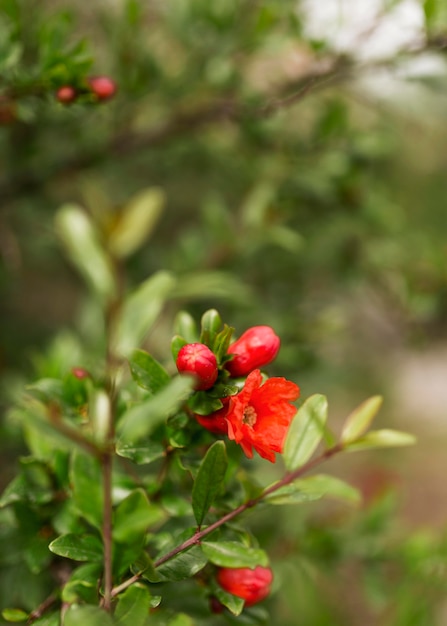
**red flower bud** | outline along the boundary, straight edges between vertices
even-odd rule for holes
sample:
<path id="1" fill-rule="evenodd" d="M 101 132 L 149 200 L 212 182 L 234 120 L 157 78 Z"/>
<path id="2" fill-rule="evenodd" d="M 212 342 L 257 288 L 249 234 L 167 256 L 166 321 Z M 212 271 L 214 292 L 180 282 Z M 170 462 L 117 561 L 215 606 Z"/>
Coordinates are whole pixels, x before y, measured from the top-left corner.
<path id="1" fill-rule="evenodd" d="M 236 596 L 245 599 L 245 606 L 250 606 L 259 602 L 268 596 L 273 578 L 272 569 L 260 566 L 253 569 L 247 568 L 220 568 L 217 574 L 217 582 L 224 590 Z"/>
<path id="2" fill-rule="evenodd" d="M 229 346 L 228 355 L 234 355 L 234 358 L 226 364 L 226 368 L 232 377 L 245 376 L 255 369 L 261 368 L 271 362 L 276 356 L 280 347 L 280 339 L 269 326 L 256 326 L 249 329 L 236 341 Z"/>
<path id="3" fill-rule="evenodd" d="M 72 375 L 76 378 L 80 380 L 82 380 L 90 377 L 90 373 L 85 369 L 80 367 L 73 367 L 71 370 Z"/>
<path id="4" fill-rule="evenodd" d="M 69 104 L 73 102 L 77 97 L 77 92 L 74 87 L 68 85 L 64 85 L 57 90 L 56 95 L 56 99 L 63 104 Z"/>
<path id="5" fill-rule="evenodd" d="M 179 373 L 184 374 L 192 374 L 196 379 L 195 390 L 206 390 L 212 387 L 216 381 L 218 374 L 218 370 L 216 357 L 212 351 L 205 345 L 200 343 L 190 343 L 182 347 L 179 352 L 177 357 L 176 364 Z"/>
<path id="6" fill-rule="evenodd" d="M 117 86 L 114 80 L 106 76 L 97 76 L 88 78 L 88 83 L 92 92 L 96 95 L 97 99 L 102 101 L 107 100 L 111 98 L 116 94 Z"/>

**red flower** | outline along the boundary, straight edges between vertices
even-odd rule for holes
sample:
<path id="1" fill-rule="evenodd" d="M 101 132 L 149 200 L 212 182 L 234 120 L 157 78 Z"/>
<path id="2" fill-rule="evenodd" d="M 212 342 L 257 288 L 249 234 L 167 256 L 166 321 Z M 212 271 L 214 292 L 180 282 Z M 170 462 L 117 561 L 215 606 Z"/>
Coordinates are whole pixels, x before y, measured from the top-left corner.
<path id="1" fill-rule="evenodd" d="M 260 456 L 275 463 L 275 452 L 282 453 L 284 442 L 290 423 L 297 410 L 290 402 L 299 398 L 299 386 L 283 378 L 271 378 L 262 384 L 262 378 L 260 370 L 254 370 L 247 378 L 243 389 L 237 394 L 229 398 L 227 404 L 220 410 L 208 416 L 196 416 L 197 420 L 210 431 L 219 434 L 228 434 L 229 438 L 239 444 L 248 458 L 253 458 L 253 448 L 258 452 Z"/>
<path id="2" fill-rule="evenodd" d="M 280 346 L 280 340 L 271 327 L 267 326 L 255 326 L 244 332 L 240 338 L 229 346 L 228 354 L 233 355 L 233 359 L 226 364 L 226 368 L 230 373 L 231 376 L 235 377 L 248 375 L 253 370 L 264 366 L 274 360 L 278 353 Z"/>
<path id="3" fill-rule="evenodd" d="M 217 582 L 224 590 L 236 596 L 245 599 L 245 606 L 250 606 L 261 601 L 269 595 L 273 576 L 272 570 L 258 565 L 255 569 L 245 568 L 220 568 L 217 574 Z"/>

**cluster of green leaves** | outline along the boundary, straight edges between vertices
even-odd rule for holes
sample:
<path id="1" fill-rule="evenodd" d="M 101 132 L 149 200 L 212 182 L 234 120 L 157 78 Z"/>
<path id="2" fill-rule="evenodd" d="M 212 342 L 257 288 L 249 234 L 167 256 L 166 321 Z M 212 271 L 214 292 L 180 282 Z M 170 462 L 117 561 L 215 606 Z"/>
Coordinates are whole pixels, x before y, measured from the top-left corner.
<path id="1" fill-rule="evenodd" d="M 271 505 L 297 504 L 330 496 L 355 504 L 359 493 L 341 480 L 321 473 L 303 477 L 318 446 L 324 438 L 326 450 L 321 454 L 320 462 L 343 450 L 412 444 L 413 437 L 393 431 L 366 432 L 380 406 L 380 398 L 369 399 L 348 417 L 338 443 L 327 428 L 327 401 L 322 395 L 313 396 L 303 404 L 288 434 L 284 451 L 285 477 L 262 488 L 236 445 L 216 440 L 197 424 L 183 405 L 191 391 L 190 379 L 171 376 L 151 354 L 139 349 L 128 358 L 131 379 L 124 379 L 123 363 L 114 374 L 112 392 L 105 379 L 76 368 L 62 378 L 43 378 L 29 386 L 20 404 L 13 411 L 10 418 L 21 422 L 30 455 L 22 457 L 18 474 L 7 487 L 0 500 L 4 530 L 2 537 L 5 554 L 9 544 L 22 547 L 10 569 L 27 567 L 29 580 L 37 579 L 38 607 L 30 605 L 37 599 L 21 585 L 8 600 L 21 607 L 3 610 L 4 619 L 55 625 L 60 624 L 59 602 L 63 607 L 63 624 L 167 624 L 218 623 L 207 604 L 212 596 L 235 617 L 244 609 L 244 601 L 221 590 L 214 581 L 215 567 L 251 567 L 269 564 L 268 554 L 259 547 L 256 537 L 235 518 L 262 502 Z M 203 315 L 201 336 L 216 347 L 229 330 L 219 331 L 221 320 L 214 310 Z M 104 590 L 107 550 L 113 559 L 110 565 L 114 588 L 109 590 L 116 601 L 112 618 L 99 606 Z M 142 316 L 153 297 L 146 291 L 147 302 L 132 295 L 120 307 L 133 318 Z M 244 611 L 244 623 L 264 623 L 269 617 L 260 608 Z M 109 484 L 105 471 L 107 458 L 114 462 Z M 122 316 L 116 326 L 132 333 Z M 183 602 L 183 586 L 191 602 Z"/>

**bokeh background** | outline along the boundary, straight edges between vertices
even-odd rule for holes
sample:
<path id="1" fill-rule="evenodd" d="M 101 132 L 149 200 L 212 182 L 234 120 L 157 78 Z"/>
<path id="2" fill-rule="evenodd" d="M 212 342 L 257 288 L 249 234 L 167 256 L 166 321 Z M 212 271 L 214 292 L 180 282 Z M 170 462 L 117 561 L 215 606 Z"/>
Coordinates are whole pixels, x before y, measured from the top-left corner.
<path id="1" fill-rule="evenodd" d="M 122 214 L 139 193 L 152 187 L 161 191 L 160 205 L 143 245 L 122 263 L 123 281 L 129 288 L 162 268 L 174 272 L 182 285 L 148 338 L 146 348 L 167 364 L 174 316 L 183 307 L 197 317 L 213 306 L 239 333 L 253 324 L 271 324 L 282 338 L 282 350 L 270 373 L 289 377 L 300 385 L 304 399 L 316 391 L 328 395 L 333 428 L 368 395 L 381 394 L 385 400 L 377 423 L 417 434 L 418 444 L 413 448 L 347 456 L 327 469 L 359 486 L 366 500 L 360 510 L 316 504 L 283 510 L 273 519 L 262 514 L 251 522 L 273 555 L 279 592 L 270 602 L 278 622 L 285 625 L 442 626 L 447 623 L 446 460 L 447 408 L 447 7 L 441 0 L 308 0 L 178 0 L 171 2 L 121 0 L 78 3 L 71 0 L 5 0 L 0 7 L 0 194 L 1 295 L 0 370 L 2 379 L 1 484 L 6 485 L 23 450 L 20 433 L 6 416 L 15 394 L 25 383 L 54 369 L 76 365 L 80 343 L 94 345 L 96 322 L 83 284 L 66 260 L 54 228 L 54 214 L 62 204 L 75 201 L 91 213 L 106 242 L 122 227 Z M 117 96 L 108 103 L 81 101 L 65 107 L 55 99 L 55 87 L 88 74 L 109 75 L 119 84 Z M 3 556 L 2 607 L 12 584 L 7 582 L 11 561 Z"/>

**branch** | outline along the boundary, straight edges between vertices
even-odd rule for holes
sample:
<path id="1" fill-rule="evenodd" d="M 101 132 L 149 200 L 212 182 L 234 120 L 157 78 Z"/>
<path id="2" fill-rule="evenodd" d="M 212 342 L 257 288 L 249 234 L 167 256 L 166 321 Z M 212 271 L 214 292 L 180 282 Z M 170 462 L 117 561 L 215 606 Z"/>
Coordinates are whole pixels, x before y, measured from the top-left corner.
<path id="1" fill-rule="evenodd" d="M 346 70 L 348 66 L 346 59 L 338 58 L 324 68 L 318 66 L 313 71 L 296 81 L 286 83 L 279 88 L 277 94 L 268 102 L 260 106 L 248 106 L 232 97 L 228 97 L 203 104 L 192 110 L 175 114 L 163 124 L 159 124 L 142 133 L 117 133 L 108 143 L 89 153 L 80 154 L 70 159 L 53 164 L 49 171 L 37 174 L 31 170 L 23 172 L 18 176 L 9 181 L 0 182 L 0 201 L 9 200 L 17 195 L 32 192 L 51 178 L 68 174 L 91 167 L 103 160 L 105 155 L 122 158 L 123 155 L 134 153 L 142 149 L 151 149 L 188 134 L 192 134 L 211 124 L 224 120 L 228 120 L 239 123 L 245 119 L 266 119 L 282 109 L 288 108 L 300 101 L 312 91 L 347 76 Z"/>
<path id="2" fill-rule="evenodd" d="M 319 456 L 312 459 L 302 466 L 292 472 L 287 472 L 282 479 L 264 490 L 259 496 L 248 501 L 228 513 L 215 522 L 204 529 L 199 531 L 154 562 L 155 569 L 170 560 L 179 554 L 198 544 L 207 536 L 223 525 L 230 521 L 242 513 L 258 504 L 271 494 L 294 481 L 315 467 L 331 458 L 335 455 L 343 450 L 343 443 L 338 443 L 332 447 L 327 449 Z M 139 580 L 142 575 L 142 573 L 133 576 L 112 590 L 111 595 L 114 597 Z"/>

